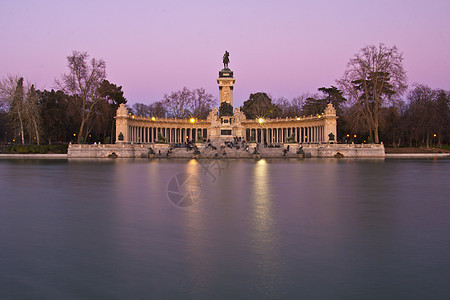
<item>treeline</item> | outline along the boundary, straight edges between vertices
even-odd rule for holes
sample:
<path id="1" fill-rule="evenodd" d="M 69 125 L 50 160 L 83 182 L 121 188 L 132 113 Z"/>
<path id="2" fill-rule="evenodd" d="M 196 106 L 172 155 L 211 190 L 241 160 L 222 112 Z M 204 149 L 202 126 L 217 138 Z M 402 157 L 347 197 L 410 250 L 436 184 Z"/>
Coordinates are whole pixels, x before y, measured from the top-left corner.
<path id="1" fill-rule="evenodd" d="M 208 93 L 202 88 L 198 88 L 190 91 L 188 88 L 184 87 L 183 89 L 164 95 L 163 99 L 152 104 L 136 103 L 131 107 L 131 112 L 136 115 L 140 116 L 153 117 L 184 118 L 190 118 L 192 117 L 202 119 L 206 119 L 213 106 L 217 100 L 212 95 Z"/>
<path id="2" fill-rule="evenodd" d="M 7 144 L 45 144 L 74 142 L 79 143 L 90 143 L 97 142 L 108 143 L 112 142 L 115 135 L 115 129 L 114 116 L 119 105 L 126 102 L 121 87 L 109 82 L 106 78 L 105 65 L 104 61 L 95 59 L 89 60 L 86 53 L 74 52 L 71 56 L 67 57 L 68 61 L 69 72 L 56 81 L 57 90 L 37 90 L 33 84 L 25 83 L 23 77 L 12 75 L 8 75 L 0 81 L 0 142 Z"/>
<path id="3" fill-rule="evenodd" d="M 281 98 L 275 99 L 263 92 L 252 93 L 241 108 L 247 118 L 274 118 L 297 117 L 322 114 L 328 103 L 332 103 L 338 114 L 338 137 L 339 142 L 372 143 L 383 142 L 394 147 L 439 144 L 448 144 L 450 140 L 450 93 L 442 89 L 434 89 L 422 84 L 416 84 L 408 91 L 402 55 L 395 46 L 391 48 L 381 44 L 377 46 L 370 45 L 363 48 L 350 60 L 342 78 L 337 81 L 337 86 L 319 88 L 317 93 L 301 95 L 292 99 Z M 90 59 L 87 53 L 74 51 L 67 59 L 69 71 L 56 81 L 56 88 L 51 90 L 40 90 L 19 76 L 8 75 L 0 81 L 0 142 L 6 144 L 32 144 L 114 142 L 115 132 L 114 116 L 119 105 L 127 102 L 123 95 L 122 87 L 109 82 L 106 78 L 106 63 L 100 59 Z M 159 101 L 150 104 L 136 103 L 129 110 L 135 115 L 152 117 L 191 118 L 206 119 L 217 99 L 202 88 L 191 90 L 184 88 L 166 95 Z M 234 108 L 227 104 L 222 104 L 218 111 L 222 115 L 231 115 Z"/>
<path id="4" fill-rule="evenodd" d="M 384 144 L 395 147 L 406 146 L 424 146 L 450 144 L 450 92 L 442 89 L 434 89 L 422 84 L 415 84 L 412 89 L 407 92 L 404 99 L 390 103 L 380 108 L 379 124 L 380 132 L 380 139 Z M 375 142 L 371 136 L 369 127 L 360 114 L 358 106 L 353 102 L 346 99 L 338 88 L 332 86 L 328 88 L 318 88 L 319 93 L 302 95 L 292 99 L 280 98 L 272 100 L 270 96 L 262 92 L 251 94 L 248 100 L 244 102 L 242 109 L 247 118 L 277 118 L 313 116 L 322 114 L 328 103 L 332 103 L 338 114 L 338 138 L 340 142 L 370 143 Z"/>

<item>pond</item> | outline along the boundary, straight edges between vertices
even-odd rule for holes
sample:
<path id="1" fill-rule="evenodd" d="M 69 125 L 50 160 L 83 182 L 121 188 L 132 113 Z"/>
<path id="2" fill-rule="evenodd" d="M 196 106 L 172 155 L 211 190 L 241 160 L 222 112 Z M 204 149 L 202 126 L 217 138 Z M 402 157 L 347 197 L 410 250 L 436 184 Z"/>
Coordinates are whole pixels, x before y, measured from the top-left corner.
<path id="1" fill-rule="evenodd" d="M 318 159 L 290 160 L 179 160 L 114 159 L 108 160 L 0 160 L 0 299 L 38 298 L 175 299 L 252 299 L 275 298 L 317 299 L 440 299 L 449 296 L 450 264 L 450 160 Z"/>

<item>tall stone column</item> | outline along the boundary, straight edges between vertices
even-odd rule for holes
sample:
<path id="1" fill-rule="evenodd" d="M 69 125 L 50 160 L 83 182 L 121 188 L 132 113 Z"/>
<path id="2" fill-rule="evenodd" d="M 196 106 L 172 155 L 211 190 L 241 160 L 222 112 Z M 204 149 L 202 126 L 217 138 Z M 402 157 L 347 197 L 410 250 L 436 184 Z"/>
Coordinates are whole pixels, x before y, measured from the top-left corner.
<path id="1" fill-rule="evenodd" d="M 329 103 L 324 111 L 324 140 L 328 142 L 337 142 L 337 120 L 336 111 L 332 104 L 330 103 Z M 330 133 L 334 139 L 335 140 L 330 140 Z"/>
<path id="2" fill-rule="evenodd" d="M 225 68 L 220 71 L 219 72 L 219 79 L 218 77 L 217 82 L 219 85 L 219 107 L 222 102 L 230 103 L 228 104 L 233 105 L 233 86 L 235 82 L 235 80 L 233 77 L 233 71 L 227 68 Z"/>
<path id="3" fill-rule="evenodd" d="M 125 105 L 126 104 L 120 104 L 120 105 L 116 112 L 116 139 L 115 143 L 130 143 L 129 136 L 128 120 L 129 116 L 128 111 Z"/>

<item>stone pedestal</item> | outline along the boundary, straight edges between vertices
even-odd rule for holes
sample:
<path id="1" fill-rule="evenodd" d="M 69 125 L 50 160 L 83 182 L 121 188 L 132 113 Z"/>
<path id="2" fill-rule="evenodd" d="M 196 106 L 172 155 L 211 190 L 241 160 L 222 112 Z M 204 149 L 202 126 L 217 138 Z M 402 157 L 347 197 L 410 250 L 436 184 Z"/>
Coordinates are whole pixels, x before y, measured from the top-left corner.
<path id="1" fill-rule="evenodd" d="M 330 142 L 336 142 L 337 140 L 337 120 L 336 111 L 332 104 L 330 103 L 329 103 L 324 111 L 325 124 L 324 125 L 324 135 L 325 141 Z M 333 138 L 334 136 L 334 140 L 330 140 L 330 133 Z"/>
<path id="2" fill-rule="evenodd" d="M 116 113 L 116 143 L 118 144 L 123 143 L 127 143 L 129 142 L 128 131 L 128 111 L 125 105 L 126 104 L 120 104 L 120 105 Z"/>

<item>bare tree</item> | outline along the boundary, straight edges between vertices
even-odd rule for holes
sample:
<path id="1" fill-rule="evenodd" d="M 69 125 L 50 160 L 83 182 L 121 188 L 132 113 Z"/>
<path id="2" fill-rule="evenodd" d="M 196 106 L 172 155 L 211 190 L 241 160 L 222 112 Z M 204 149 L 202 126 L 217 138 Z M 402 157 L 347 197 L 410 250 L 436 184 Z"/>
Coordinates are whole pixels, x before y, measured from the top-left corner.
<path id="1" fill-rule="evenodd" d="M 192 91 L 185 87 L 183 89 L 175 92 L 173 92 L 169 95 L 165 95 L 162 101 L 169 117 L 180 118 L 184 118 L 193 117 L 202 119 L 206 119 L 207 116 L 212 107 L 213 102 L 215 100 L 212 95 L 207 93 L 203 88 L 198 88 Z"/>
<path id="2" fill-rule="evenodd" d="M 206 119 L 210 110 L 212 109 L 212 106 L 215 99 L 212 95 L 212 94 L 207 93 L 204 88 L 198 88 L 192 91 L 192 99 L 190 107 L 191 112 L 191 116 L 197 118 L 202 119 Z"/>
<path id="3" fill-rule="evenodd" d="M 39 145 L 39 132 L 41 128 L 39 101 L 34 85 L 24 84 L 24 78 L 16 75 L 9 75 L 0 81 L 0 104 L 8 113 L 9 119 L 14 129 L 18 130 L 23 145 L 25 142 L 25 133 L 28 133 L 29 138 L 33 140 L 33 137 L 36 137 L 36 141 Z"/>
<path id="4" fill-rule="evenodd" d="M 150 116 L 150 106 L 146 104 L 142 103 L 136 103 L 132 105 L 132 112 L 134 115 L 148 117 Z"/>
<path id="5" fill-rule="evenodd" d="M 352 107 L 356 110 L 356 114 L 366 123 L 370 131 L 370 137 L 374 136 L 375 143 L 379 143 L 379 126 L 382 111 L 387 102 L 394 102 L 407 89 L 406 80 L 406 73 L 403 67 L 403 59 L 402 55 L 395 46 L 390 48 L 380 43 L 380 46 L 370 45 L 362 48 L 349 62 L 342 78 L 338 82 L 341 88 L 353 103 Z"/>
<path id="6" fill-rule="evenodd" d="M 18 129 L 22 144 L 26 143 L 25 142 L 24 119 L 24 98 L 25 96 L 23 83 L 24 79 L 16 75 L 9 75 L 3 79 L 0 83 L 0 99 L 3 107 L 8 113 L 9 120 L 14 127 L 14 129 Z"/>
<path id="7" fill-rule="evenodd" d="M 192 92 L 185 87 L 182 90 L 170 93 L 170 95 L 164 95 L 163 102 L 167 110 L 168 116 L 174 118 L 186 118 L 190 116 L 189 105 L 190 100 L 191 102 Z"/>
<path id="8" fill-rule="evenodd" d="M 87 123 L 94 117 L 95 113 L 94 106 L 96 105 L 102 100 L 99 94 L 98 89 L 106 76 L 106 63 L 101 59 L 96 59 L 94 58 L 88 61 L 89 55 L 85 52 L 81 52 L 73 51 L 72 55 L 67 57 L 69 70 L 69 74 L 63 74 L 61 79 L 56 82 L 59 87 L 68 94 L 73 96 L 71 98 L 80 116 L 81 120 L 78 133 L 78 143 L 82 143 L 84 134 L 88 132 L 85 128 L 87 127 Z"/>

